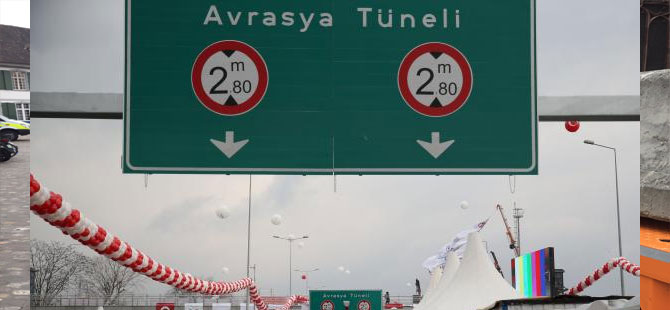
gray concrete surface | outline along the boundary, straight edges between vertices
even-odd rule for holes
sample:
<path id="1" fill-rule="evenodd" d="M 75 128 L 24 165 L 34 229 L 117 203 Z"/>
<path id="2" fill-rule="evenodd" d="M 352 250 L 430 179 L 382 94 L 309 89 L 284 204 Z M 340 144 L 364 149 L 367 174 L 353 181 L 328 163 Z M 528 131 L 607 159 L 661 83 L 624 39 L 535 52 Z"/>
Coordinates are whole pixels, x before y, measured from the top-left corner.
<path id="1" fill-rule="evenodd" d="M 660 70 L 642 74 L 640 83 L 641 103 L 640 152 L 640 178 L 641 194 L 640 211 L 642 216 L 670 222 L 670 70 Z"/>
<path id="2" fill-rule="evenodd" d="M 29 266 L 30 262 L 29 245 L 30 238 L 29 221 L 29 180 L 30 158 L 30 142 L 29 137 L 22 137 L 16 143 L 19 148 L 19 154 L 6 162 L 0 163 L 0 310 L 29 309 Z"/>

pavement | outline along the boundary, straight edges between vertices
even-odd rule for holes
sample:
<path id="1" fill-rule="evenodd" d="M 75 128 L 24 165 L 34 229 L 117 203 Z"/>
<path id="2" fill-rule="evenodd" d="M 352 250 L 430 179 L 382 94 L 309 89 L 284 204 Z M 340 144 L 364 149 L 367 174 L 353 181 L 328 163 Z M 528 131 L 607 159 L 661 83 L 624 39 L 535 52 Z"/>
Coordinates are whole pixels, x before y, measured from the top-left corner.
<path id="1" fill-rule="evenodd" d="M 8 161 L 0 163 L 0 310 L 9 310 L 30 309 L 29 300 L 30 235 L 29 224 L 29 184 L 30 162 L 30 138 L 24 136 L 14 143 L 19 147 L 19 154 Z"/>

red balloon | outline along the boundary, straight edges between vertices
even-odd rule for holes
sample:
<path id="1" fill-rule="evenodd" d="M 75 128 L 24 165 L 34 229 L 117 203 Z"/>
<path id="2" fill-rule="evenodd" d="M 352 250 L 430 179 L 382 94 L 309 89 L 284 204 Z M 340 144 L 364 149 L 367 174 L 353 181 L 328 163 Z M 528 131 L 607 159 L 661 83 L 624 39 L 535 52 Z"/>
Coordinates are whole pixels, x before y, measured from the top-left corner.
<path id="1" fill-rule="evenodd" d="M 579 121 L 566 121 L 565 123 L 565 127 L 567 131 L 572 132 L 576 132 L 580 128 L 580 124 Z"/>
<path id="2" fill-rule="evenodd" d="M 305 276 L 304 274 L 300 277 L 304 280 L 306 280 L 307 276 L 306 278 L 306 274 Z"/>

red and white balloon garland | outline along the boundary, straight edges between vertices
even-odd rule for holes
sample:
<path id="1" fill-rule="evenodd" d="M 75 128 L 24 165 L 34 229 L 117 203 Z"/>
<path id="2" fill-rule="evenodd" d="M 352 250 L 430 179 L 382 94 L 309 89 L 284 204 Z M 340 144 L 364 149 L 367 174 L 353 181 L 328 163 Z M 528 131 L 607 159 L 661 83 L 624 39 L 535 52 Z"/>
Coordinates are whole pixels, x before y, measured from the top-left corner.
<path id="1" fill-rule="evenodd" d="M 568 291 L 568 295 L 575 295 L 590 286 L 604 275 L 608 273 L 617 267 L 621 268 L 631 274 L 638 277 L 640 276 L 640 266 L 634 264 L 629 261 L 626 258 L 620 257 L 611 260 L 604 264 L 601 268 L 597 270 L 592 274 L 588 276 L 582 281 Z"/>
<path id="2" fill-rule="evenodd" d="M 66 234 L 97 252 L 136 272 L 144 275 L 156 281 L 190 292 L 211 295 L 218 295 L 229 294 L 249 288 L 251 301 L 255 304 L 258 310 L 267 310 L 268 307 L 259 295 L 256 285 L 249 277 L 233 282 L 215 282 L 203 280 L 161 264 L 124 241 L 110 233 L 83 216 L 79 210 L 72 208 L 68 202 L 64 202 L 61 195 L 50 191 L 39 183 L 31 173 L 30 180 L 30 207 L 31 211 Z M 290 297 L 280 309 L 287 310 L 295 303 L 307 302 L 307 297 L 295 295 Z"/>

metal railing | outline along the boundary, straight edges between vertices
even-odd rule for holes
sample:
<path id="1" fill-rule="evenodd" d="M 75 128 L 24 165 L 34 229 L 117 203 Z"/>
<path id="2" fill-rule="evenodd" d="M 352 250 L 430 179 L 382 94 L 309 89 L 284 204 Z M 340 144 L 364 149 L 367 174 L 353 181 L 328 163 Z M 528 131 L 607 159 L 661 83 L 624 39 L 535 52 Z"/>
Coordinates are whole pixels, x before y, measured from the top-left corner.
<path id="1" fill-rule="evenodd" d="M 41 303 L 37 296 L 31 296 L 31 306 L 37 306 L 60 307 L 77 307 L 88 306 L 92 307 L 103 306 L 141 306 L 139 307 L 153 306 L 158 303 L 173 303 L 178 306 L 188 303 L 201 303 L 205 306 L 211 306 L 212 303 L 229 303 L 236 307 L 242 303 L 246 303 L 246 297 L 243 295 L 209 296 L 195 294 L 193 295 L 124 295 L 120 296 L 111 304 L 108 303 L 109 298 L 86 296 L 71 296 L 65 295 L 57 297 L 47 304 Z M 391 303 L 400 303 L 406 305 L 412 305 L 413 296 L 390 296 Z M 294 309 L 299 309 L 299 306 L 295 306 Z"/>

